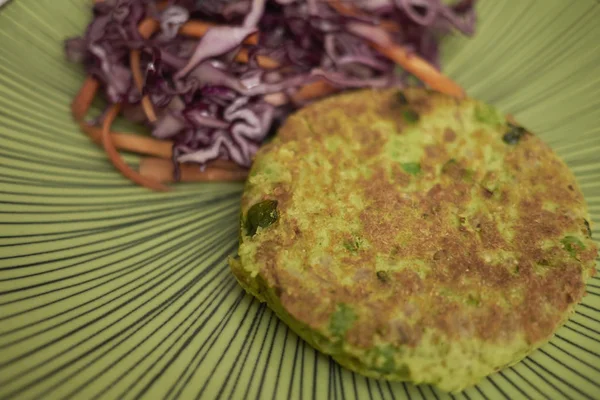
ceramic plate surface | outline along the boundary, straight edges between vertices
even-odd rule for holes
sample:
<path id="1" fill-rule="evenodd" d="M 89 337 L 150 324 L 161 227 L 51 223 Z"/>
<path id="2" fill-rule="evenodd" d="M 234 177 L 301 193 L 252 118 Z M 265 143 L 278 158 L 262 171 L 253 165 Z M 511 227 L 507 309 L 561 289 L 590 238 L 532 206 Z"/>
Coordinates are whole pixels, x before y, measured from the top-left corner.
<path id="1" fill-rule="evenodd" d="M 70 119 L 69 104 L 84 78 L 81 68 L 64 61 L 62 40 L 81 33 L 90 18 L 90 0 L 14 0 L 0 10 L 0 399 L 226 398 L 235 399 L 433 399 L 450 397 L 429 387 L 370 380 L 342 368 L 301 341 L 264 306 L 245 295 L 230 273 L 225 259 L 236 251 L 238 203 L 242 188 L 239 184 L 183 184 L 170 194 L 155 194 L 129 184 L 112 168 L 101 150 L 87 140 Z M 537 133 L 562 156 L 577 175 L 595 222 L 594 235 L 600 238 L 600 4 L 597 0 L 481 0 L 479 32 L 473 40 L 454 38 L 446 40 L 444 70 L 466 88 L 470 95 L 497 105 Z M 600 399 L 600 277 L 590 278 L 584 302 L 550 343 L 514 367 L 494 375 L 456 397 L 472 399 L 523 398 Z M 118 128 L 135 129 L 131 125 L 120 121 Z M 126 156 L 128 162 L 136 164 L 136 156 Z"/>

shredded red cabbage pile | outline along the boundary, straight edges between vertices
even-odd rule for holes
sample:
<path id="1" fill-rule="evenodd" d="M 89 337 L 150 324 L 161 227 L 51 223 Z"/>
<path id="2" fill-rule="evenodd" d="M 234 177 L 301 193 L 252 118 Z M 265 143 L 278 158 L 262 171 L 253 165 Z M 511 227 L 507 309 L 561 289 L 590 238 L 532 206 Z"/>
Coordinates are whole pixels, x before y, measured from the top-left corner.
<path id="1" fill-rule="evenodd" d="M 172 0 L 165 3 L 151 0 L 106 0 L 93 6 L 94 17 L 84 36 L 66 40 L 66 54 L 71 61 L 83 63 L 88 73 L 100 81 L 109 103 L 122 103 L 125 117 L 147 123 L 140 104 L 142 95 L 148 95 L 155 108 L 158 119 L 151 127 L 153 136 L 174 141 L 174 161 L 204 164 L 218 158 L 232 160 L 241 166 L 248 167 L 256 150 L 269 132 L 276 128 L 289 113 L 304 104 L 293 99 L 293 94 L 302 86 L 322 78 L 341 90 L 362 87 L 401 87 L 408 76 L 370 46 L 363 35 L 390 34 L 394 41 L 439 67 L 438 44 L 441 37 L 454 31 L 472 36 L 475 24 L 474 0 L 461 0 L 450 6 L 439 0 L 344 0 L 363 11 L 357 17 L 347 17 L 337 12 L 324 0 Z M 199 39 L 178 35 L 179 28 L 190 19 L 208 21 L 218 24 Z M 129 63 L 129 54 L 134 48 L 142 52 L 141 64 L 145 74 L 143 94 L 136 88 Z M 160 30 L 147 40 L 138 33 L 138 24 L 148 16 L 160 21 Z M 267 56 L 280 64 L 279 68 L 269 70 L 259 67 L 258 56 Z M 399 28 L 392 32 L 381 32 L 381 20 L 394 21 Z M 258 45 L 249 46 L 241 43 L 255 32 L 260 32 Z M 234 61 L 241 47 L 248 49 L 248 63 Z"/>

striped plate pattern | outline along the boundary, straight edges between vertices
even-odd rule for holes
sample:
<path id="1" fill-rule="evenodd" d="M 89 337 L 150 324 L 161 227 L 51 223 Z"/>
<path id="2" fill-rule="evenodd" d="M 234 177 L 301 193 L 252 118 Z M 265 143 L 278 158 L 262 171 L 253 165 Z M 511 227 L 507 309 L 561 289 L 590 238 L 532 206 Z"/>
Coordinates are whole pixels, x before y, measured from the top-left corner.
<path id="1" fill-rule="evenodd" d="M 195 398 L 264 399 L 439 399 L 451 397 L 428 387 L 371 380 L 349 372 L 305 344 L 263 306 L 244 294 L 228 271 L 226 260 L 236 249 L 236 224 L 240 184 L 183 184 L 170 194 L 154 194 L 128 184 L 109 164 L 101 151 L 80 133 L 69 117 L 68 106 L 83 77 L 81 69 L 63 61 L 62 39 L 81 33 L 90 15 L 90 0 L 15 0 L 0 10 L 0 399 Z M 480 30 L 475 39 L 450 38 L 444 50 L 446 71 L 468 89 L 470 95 L 492 102 L 540 134 L 565 159 L 578 176 L 595 221 L 600 224 L 600 4 L 595 0 L 480 0 Z M 590 279 L 585 300 L 550 343 L 519 364 L 454 397 L 471 399 L 524 398 L 600 399 L 600 276 Z M 129 155 L 126 159 L 135 165 L 137 158 Z"/>

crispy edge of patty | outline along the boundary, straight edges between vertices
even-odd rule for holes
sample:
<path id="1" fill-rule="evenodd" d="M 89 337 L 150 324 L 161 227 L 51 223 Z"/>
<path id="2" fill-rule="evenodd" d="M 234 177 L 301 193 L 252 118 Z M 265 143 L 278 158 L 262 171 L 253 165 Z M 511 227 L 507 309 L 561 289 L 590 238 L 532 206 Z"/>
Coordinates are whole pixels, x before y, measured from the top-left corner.
<path id="1" fill-rule="evenodd" d="M 336 353 L 335 349 L 314 339 L 314 337 L 321 337 L 313 334 L 319 331 L 309 327 L 307 331 L 312 332 L 312 336 L 305 334 L 301 334 L 301 336 L 325 353 L 331 354 L 341 363 L 363 374 L 375 377 L 384 377 L 388 379 L 407 379 L 405 368 L 402 367 L 396 368 L 396 373 L 377 371 L 377 361 L 369 367 L 367 362 L 362 362 L 360 357 L 345 357 L 345 355 L 352 354 L 352 349 L 346 348 L 342 348 L 342 353 Z M 277 295 L 275 290 L 274 295 L 263 299 L 274 309 L 280 308 L 280 311 L 276 313 L 287 323 L 295 327 L 299 333 L 303 330 L 297 326 L 300 321 L 290 315 Z M 489 372 L 507 363 L 511 363 L 518 360 L 538 346 L 544 343 L 548 338 L 542 339 L 526 346 L 524 350 L 516 351 L 516 359 L 512 361 L 512 357 L 505 357 L 504 361 L 499 365 L 492 365 L 495 363 L 485 363 L 478 368 L 485 369 L 486 364 Z M 411 370 L 410 379 L 422 382 L 436 383 L 441 387 L 447 390 L 454 390 L 452 382 L 444 383 L 444 378 L 437 374 L 437 378 L 428 378 L 425 376 L 415 376 L 415 372 Z M 411 100 L 416 100 L 420 109 L 425 111 L 432 105 L 419 95 L 410 94 Z M 284 141 L 295 140 L 299 138 L 284 127 L 282 134 Z M 263 292 L 267 292 L 275 286 L 260 277 L 256 277 L 266 283 L 258 285 Z M 568 310 L 564 310 L 560 323 L 561 325 L 572 310 L 574 303 L 572 300 Z M 331 99 L 327 105 L 330 108 L 334 106 L 335 101 Z M 310 114 L 316 112 L 314 108 L 307 111 L 306 113 Z M 363 359 L 371 357 L 366 354 L 362 354 Z M 441 99 L 447 104 L 451 100 L 445 99 Z M 464 377 L 464 382 L 469 381 L 468 377 Z M 240 271 L 236 275 L 240 281 Z M 244 286 L 248 289 L 249 286 L 247 282 Z M 435 382 L 441 378 L 442 382 Z M 485 346 L 486 342 L 480 345 Z M 566 168 L 563 163 L 562 168 Z M 468 347 L 468 343 L 463 345 Z M 356 113 L 361 112 L 357 109 Z M 260 292 L 257 297 L 260 297 Z"/>
<path id="2" fill-rule="evenodd" d="M 530 346 L 524 340 L 520 341 L 520 349 L 507 354 L 504 345 L 493 345 L 483 342 L 464 341 L 454 342 L 447 348 L 454 353 L 450 358 L 448 354 L 436 357 L 426 357 L 408 352 L 400 354 L 378 354 L 341 343 L 332 341 L 307 325 L 297 320 L 285 310 L 278 298 L 275 289 L 259 276 L 250 279 L 237 259 L 231 258 L 229 262 L 232 271 L 239 284 L 247 293 L 268 306 L 292 331 L 314 348 L 326 355 L 330 356 L 343 367 L 370 378 L 401 382 L 411 382 L 415 384 L 431 384 L 446 392 L 458 393 L 475 385 L 488 375 L 516 364 L 528 355 L 547 343 L 549 339 Z M 465 357 L 474 346 L 480 354 L 496 355 L 490 359 L 474 359 L 466 369 L 464 365 Z M 399 364 L 394 363 L 392 367 L 385 364 L 389 362 L 390 357 L 394 359 L 398 357 L 404 361 Z M 564 317 L 560 324 L 564 324 L 574 309 L 575 303 Z M 452 359 L 461 367 L 454 369 L 449 365 Z M 429 338 L 431 347 L 437 345 L 434 339 Z M 414 367 L 419 364 L 421 368 Z"/>

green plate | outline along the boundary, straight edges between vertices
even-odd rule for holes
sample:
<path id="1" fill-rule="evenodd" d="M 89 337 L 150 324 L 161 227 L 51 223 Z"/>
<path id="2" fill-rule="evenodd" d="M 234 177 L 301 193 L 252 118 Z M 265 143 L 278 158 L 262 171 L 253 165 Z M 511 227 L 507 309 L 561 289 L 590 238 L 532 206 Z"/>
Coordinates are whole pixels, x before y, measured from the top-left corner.
<path id="1" fill-rule="evenodd" d="M 62 39 L 82 32 L 90 16 L 90 0 L 15 0 L 0 10 L 0 399 L 192 398 L 271 399 L 357 399 L 448 398 L 431 387 L 371 380 L 347 371 L 306 345 L 267 309 L 245 294 L 228 271 L 226 257 L 236 251 L 236 224 L 241 184 L 180 185 L 172 194 L 155 194 L 132 185 L 113 170 L 102 152 L 79 132 L 69 116 L 69 103 L 84 78 L 80 68 L 63 61 Z M 577 175 L 596 223 L 600 223 L 600 3 L 596 0 L 480 0 L 480 30 L 474 40 L 455 38 L 446 41 L 444 69 L 474 96 L 495 104 L 541 135 L 565 159 Z M 600 277 L 590 279 L 585 300 L 550 343 L 513 368 L 500 372 L 456 398 L 600 398 Z M 138 158 L 129 155 L 126 160 L 134 164 Z"/>

